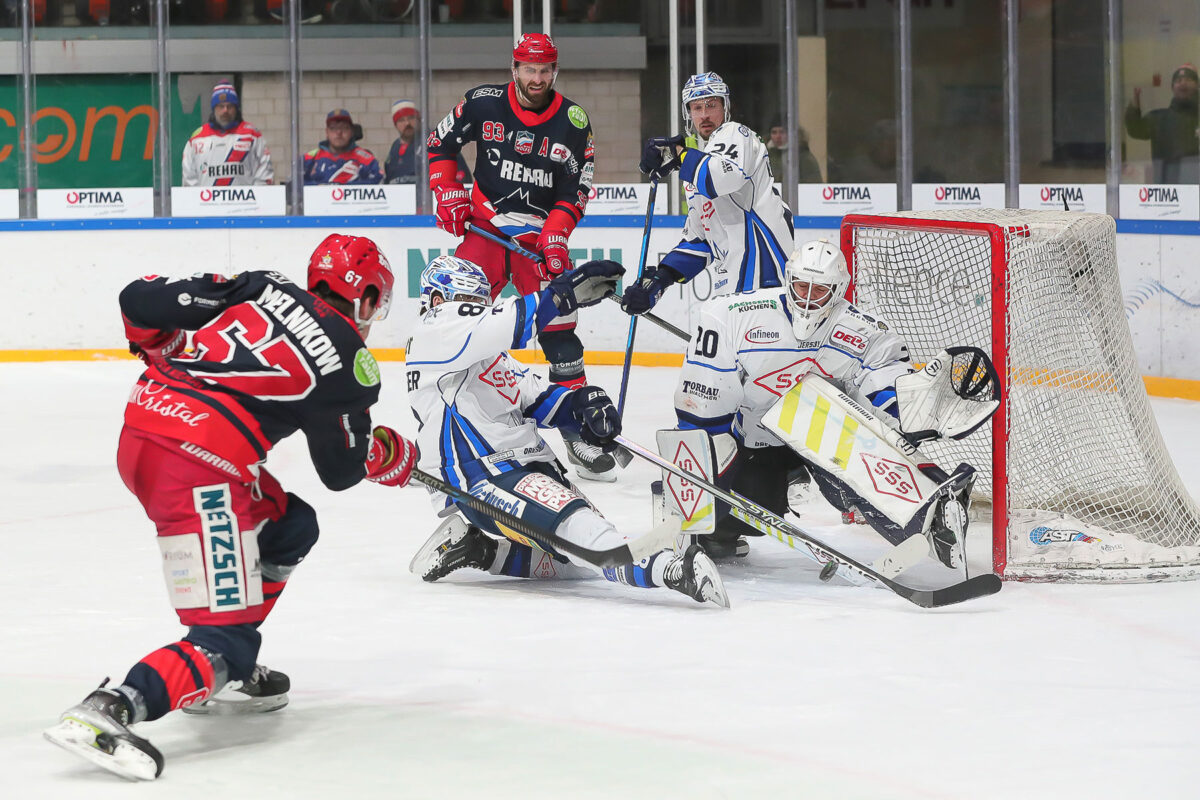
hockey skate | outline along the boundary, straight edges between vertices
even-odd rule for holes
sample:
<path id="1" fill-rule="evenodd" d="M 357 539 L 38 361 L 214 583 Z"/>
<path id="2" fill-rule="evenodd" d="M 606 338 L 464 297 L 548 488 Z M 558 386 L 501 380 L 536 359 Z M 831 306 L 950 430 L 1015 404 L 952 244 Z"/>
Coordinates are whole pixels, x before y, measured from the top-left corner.
<path id="1" fill-rule="evenodd" d="M 965 559 L 964 542 L 969 521 L 968 508 L 975 477 L 975 470 L 967 464 L 960 464 L 935 497 L 925 532 L 930 544 L 930 554 L 946 566 L 955 569 L 962 568 Z"/>
<path id="2" fill-rule="evenodd" d="M 103 688 L 103 684 L 79 704 L 68 709 L 61 716 L 58 724 L 43 733 L 47 740 L 100 766 L 128 780 L 153 780 L 161 774 L 164 763 L 161 753 L 146 740 L 132 733 L 129 727 L 130 711 L 123 697 L 116 691 Z"/>
<path id="3" fill-rule="evenodd" d="M 492 564 L 498 547 L 497 542 L 472 525 L 468 525 L 461 517 L 454 515 L 445 520 L 415 554 L 409 565 L 410 572 L 419 576 L 425 581 L 433 582 L 443 578 L 459 568 L 469 567 L 486 571 Z"/>
<path id="4" fill-rule="evenodd" d="M 735 536 L 723 535 L 719 532 L 711 535 L 703 535 L 695 537 L 706 554 L 714 561 L 721 561 L 748 556 L 750 547 L 747 538 L 740 535 Z"/>
<path id="5" fill-rule="evenodd" d="M 617 463 L 615 458 L 597 446 L 586 443 L 577 435 L 563 431 L 563 439 L 566 446 L 569 460 L 579 478 L 599 482 L 615 482 L 617 478 Z"/>
<path id="6" fill-rule="evenodd" d="M 221 715 L 271 712 L 285 707 L 289 701 L 290 680 L 286 674 L 271 669 L 263 665 L 255 665 L 249 681 L 231 681 L 211 697 L 199 703 L 182 708 L 185 713 L 199 715 Z"/>
<path id="7" fill-rule="evenodd" d="M 686 595 L 701 603 L 707 602 L 725 608 L 729 608 L 729 600 L 716 567 L 699 545 L 691 545 L 682 556 L 676 555 L 667 566 L 664 575 L 664 582 L 667 587 Z"/>

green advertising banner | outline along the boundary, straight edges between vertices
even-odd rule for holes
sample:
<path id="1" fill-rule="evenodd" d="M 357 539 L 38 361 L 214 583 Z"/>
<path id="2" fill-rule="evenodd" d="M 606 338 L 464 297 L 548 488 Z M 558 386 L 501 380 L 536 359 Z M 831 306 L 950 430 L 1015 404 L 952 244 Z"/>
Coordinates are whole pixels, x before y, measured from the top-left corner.
<path id="1" fill-rule="evenodd" d="M 154 163 L 159 123 L 153 74 L 120 74 L 116 75 L 39 75 L 36 79 L 37 109 L 34 114 L 34 154 L 38 188 L 47 189 L 152 186 L 154 181 Z M 22 141 L 18 85 L 15 81 L 0 85 L 0 188 L 19 188 Z M 171 105 L 171 142 L 183 143 L 204 120 L 204 105 L 194 103 L 187 113 L 180 105 L 177 76 L 172 76 L 170 89 Z M 178 185 L 178 155 L 171 154 L 174 183 Z"/>

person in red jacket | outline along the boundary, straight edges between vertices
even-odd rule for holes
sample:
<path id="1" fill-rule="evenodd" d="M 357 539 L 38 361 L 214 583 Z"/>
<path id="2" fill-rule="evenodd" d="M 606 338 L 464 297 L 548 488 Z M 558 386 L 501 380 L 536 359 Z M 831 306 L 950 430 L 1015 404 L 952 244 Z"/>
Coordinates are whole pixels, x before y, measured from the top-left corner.
<path id="1" fill-rule="evenodd" d="M 317 474 L 328 488 L 341 491 L 367 479 L 389 486 L 407 485 L 416 457 L 415 447 L 390 428 L 372 425 L 369 409 L 379 398 L 380 372 L 364 341 L 373 323 L 388 314 L 394 280 L 388 261 L 369 238 L 334 234 L 323 240 L 310 257 L 306 290 L 276 272 L 250 271 L 232 277 L 202 275 L 180 280 L 149 275 L 126 286 L 119 298 L 130 349 L 146 363 L 127 404 L 117 452 L 118 472 L 156 527 L 171 601 L 188 634 L 144 656 L 115 688 L 102 686 L 65 712 L 45 734 L 49 740 L 129 780 L 152 780 L 162 773 L 163 755 L 129 727 L 177 709 L 199 713 L 265 712 L 286 706 L 290 681 L 285 674 L 257 664 L 262 626 L 295 569 L 319 538 L 315 510 L 284 488 L 262 465 L 274 443 L 298 431 L 304 432 Z M 183 351 L 190 330 L 193 350 Z"/>
<path id="2" fill-rule="evenodd" d="M 557 73 L 558 51 L 550 36 L 525 33 L 513 51 L 510 83 L 474 87 L 440 122 L 428 137 L 430 185 L 437 201 L 437 225 L 462 240 L 454 255 L 483 267 L 495 299 L 510 280 L 521 294 L 535 293 L 553 277 L 571 268 L 567 240 L 584 213 L 594 177 L 594 143 L 587 111 L 553 89 Z M 539 332 L 538 341 L 550 364 L 550 380 L 571 389 L 585 384 L 583 348 L 575 329 L 575 314 L 554 321 Z M 572 436 L 565 436 L 570 459 L 580 477 L 604 481 L 616 480 L 614 457 Z M 512 238 L 541 255 L 541 262 L 531 261 L 465 229 L 467 224 Z M 469 194 L 455 177 L 456 158 L 467 141 L 477 145 L 473 188 Z"/>

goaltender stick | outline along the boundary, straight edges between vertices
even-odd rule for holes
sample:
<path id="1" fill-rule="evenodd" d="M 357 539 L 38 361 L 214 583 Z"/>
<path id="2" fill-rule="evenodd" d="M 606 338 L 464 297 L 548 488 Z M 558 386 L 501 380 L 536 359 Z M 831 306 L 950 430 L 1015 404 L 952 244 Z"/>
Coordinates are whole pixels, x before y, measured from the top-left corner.
<path id="1" fill-rule="evenodd" d="M 472 262 L 450 255 L 435 258 L 421 274 L 421 318 L 406 348 L 408 398 L 419 423 L 419 469 L 534 527 L 585 548 L 603 550 L 629 541 L 571 485 L 538 428 L 559 428 L 602 450 L 611 450 L 622 425 L 615 408 L 602 388 L 586 385 L 570 388 L 546 381 L 514 360 L 506 351 L 526 345 L 544 325 L 563 315 L 597 303 L 613 291 L 624 268 L 612 261 L 592 261 L 553 278 L 544 290 L 492 304 L 491 288 L 483 270 Z M 410 571 L 433 582 L 464 566 L 520 579 L 588 577 L 599 570 L 571 556 L 551 552 L 474 508 L 435 491 L 433 505 L 446 518 L 412 560 Z M 643 588 L 667 587 L 702 603 L 729 606 L 717 568 L 695 544 L 682 553 L 660 551 L 637 563 L 600 570 L 606 580 Z"/>
<path id="2" fill-rule="evenodd" d="M 844 299 L 850 278 L 844 257 L 834 245 L 820 239 L 799 247 L 786 264 L 784 289 L 767 289 L 712 299 L 703 305 L 674 399 L 680 431 L 659 431 L 660 452 L 672 459 L 685 449 L 705 463 L 698 467 L 742 495 L 781 515 L 787 511 L 788 474 L 806 466 L 824 497 L 845 514 L 857 512 L 888 541 L 897 546 L 917 533 L 928 538 L 930 554 L 949 567 L 961 567 L 973 468 L 963 464 L 950 476 L 933 464 L 912 461 L 918 442 L 944 437 L 963 438 L 994 414 L 996 378 L 985 355 L 973 348 L 951 348 L 914 373 L 905 341 L 884 321 L 863 312 Z M 727 516 L 716 522 L 715 531 L 698 539 L 714 557 L 746 554 L 748 526 Z M 852 435 L 858 430 L 878 432 L 862 441 L 889 441 L 886 457 L 852 452 Z M 844 439 L 823 435 L 826 419 L 846 419 Z M 663 498 L 687 519 L 690 510 L 668 490 Z M 807 415 L 810 425 L 796 425 L 798 415 Z"/>

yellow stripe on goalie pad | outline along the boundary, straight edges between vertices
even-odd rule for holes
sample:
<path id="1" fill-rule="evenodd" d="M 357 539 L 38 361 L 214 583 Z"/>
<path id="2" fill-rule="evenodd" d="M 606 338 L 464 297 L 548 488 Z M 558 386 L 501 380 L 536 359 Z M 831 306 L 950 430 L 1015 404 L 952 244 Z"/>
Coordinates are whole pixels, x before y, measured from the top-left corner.
<path id="1" fill-rule="evenodd" d="M 922 473 L 911 455 L 913 449 L 872 413 L 820 376 L 807 375 L 765 413 L 761 423 L 813 465 L 848 485 L 875 507 L 900 524 L 905 524 L 934 492 L 938 486 Z"/>

